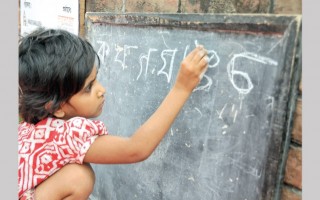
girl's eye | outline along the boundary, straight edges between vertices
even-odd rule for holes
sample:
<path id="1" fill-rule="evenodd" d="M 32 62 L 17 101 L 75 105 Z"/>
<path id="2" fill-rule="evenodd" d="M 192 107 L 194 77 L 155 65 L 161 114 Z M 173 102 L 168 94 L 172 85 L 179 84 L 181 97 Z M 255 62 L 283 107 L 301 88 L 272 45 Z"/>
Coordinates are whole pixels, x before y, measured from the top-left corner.
<path id="1" fill-rule="evenodd" d="M 92 81 L 85 89 L 85 92 L 91 92 L 92 87 L 93 83 Z"/>

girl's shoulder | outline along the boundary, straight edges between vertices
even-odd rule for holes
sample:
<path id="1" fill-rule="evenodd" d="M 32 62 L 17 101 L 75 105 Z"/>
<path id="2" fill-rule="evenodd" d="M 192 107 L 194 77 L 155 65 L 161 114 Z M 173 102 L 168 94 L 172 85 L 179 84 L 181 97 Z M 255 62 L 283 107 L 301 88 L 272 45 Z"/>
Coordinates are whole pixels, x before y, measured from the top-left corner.
<path id="1" fill-rule="evenodd" d="M 43 132 L 46 130 L 50 129 L 50 131 L 54 131 L 60 133 L 67 131 L 67 132 L 71 129 L 74 131 L 88 130 L 86 131 L 92 132 L 92 134 L 106 134 L 107 132 L 106 128 L 103 122 L 99 120 L 95 120 L 89 119 L 82 117 L 74 117 L 67 120 L 60 119 L 56 118 L 49 117 L 40 121 L 36 124 L 28 123 L 23 121 L 19 123 L 18 130 L 19 136 L 25 135 L 27 134 L 28 135 L 32 132 L 38 131 L 42 130 Z"/>
<path id="2" fill-rule="evenodd" d="M 84 126 L 87 127 L 97 126 L 101 127 L 100 126 L 104 127 L 105 126 L 103 122 L 99 120 L 95 120 L 82 117 L 75 117 L 71 118 L 65 121 L 64 123 L 70 125 L 68 126 L 77 127 L 79 128 Z"/>
<path id="3" fill-rule="evenodd" d="M 19 123 L 18 127 L 35 127 L 35 128 L 39 127 L 48 126 L 53 127 L 57 127 L 62 126 L 68 124 L 74 126 L 80 126 L 84 124 L 88 125 L 89 124 L 100 124 L 104 125 L 103 121 L 90 119 L 83 117 L 74 117 L 67 120 L 57 118 L 49 117 L 48 117 L 44 119 L 35 124 L 29 123 L 22 120 Z"/>

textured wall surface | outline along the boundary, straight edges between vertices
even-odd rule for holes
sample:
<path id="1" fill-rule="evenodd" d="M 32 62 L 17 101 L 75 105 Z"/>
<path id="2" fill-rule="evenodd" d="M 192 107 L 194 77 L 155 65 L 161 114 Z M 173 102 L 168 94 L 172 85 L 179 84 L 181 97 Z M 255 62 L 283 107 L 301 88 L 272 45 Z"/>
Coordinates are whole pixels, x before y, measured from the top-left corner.
<path id="1" fill-rule="evenodd" d="M 104 12 L 154 12 L 187 13 L 268 13 L 271 8 L 271 4 L 269 0 L 247 0 L 243 1 L 237 0 L 175 0 L 148 0 L 150 1 L 142 0 L 131 1 L 121 0 L 86 0 L 87 7 L 87 11 Z"/>

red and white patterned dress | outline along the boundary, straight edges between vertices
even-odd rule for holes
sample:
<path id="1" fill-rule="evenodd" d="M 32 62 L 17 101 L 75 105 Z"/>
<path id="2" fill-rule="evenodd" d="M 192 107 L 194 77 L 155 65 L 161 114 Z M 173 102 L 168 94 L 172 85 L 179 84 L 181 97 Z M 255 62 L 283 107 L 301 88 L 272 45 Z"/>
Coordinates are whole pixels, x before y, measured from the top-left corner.
<path id="1" fill-rule="evenodd" d="M 108 134 L 105 126 L 102 121 L 88 119 L 80 117 L 75 117 L 66 121 L 64 120 L 52 118 L 47 118 L 34 125 L 24 122 L 20 123 L 18 129 L 18 154 L 19 164 L 18 169 L 19 199 L 27 191 L 35 187 L 65 165 L 69 163 L 75 163 L 82 164 L 85 155 L 90 146 L 98 136 Z"/>

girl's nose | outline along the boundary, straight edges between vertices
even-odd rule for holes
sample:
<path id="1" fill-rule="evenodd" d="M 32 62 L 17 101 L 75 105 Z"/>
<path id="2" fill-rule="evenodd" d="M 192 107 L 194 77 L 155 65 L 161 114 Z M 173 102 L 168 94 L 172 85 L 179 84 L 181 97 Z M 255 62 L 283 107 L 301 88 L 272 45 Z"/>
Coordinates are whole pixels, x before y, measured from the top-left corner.
<path id="1" fill-rule="evenodd" d="M 100 87 L 98 91 L 98 97 L 103 97 L 106 92 L 106 90 L 99 82 Z"/>

